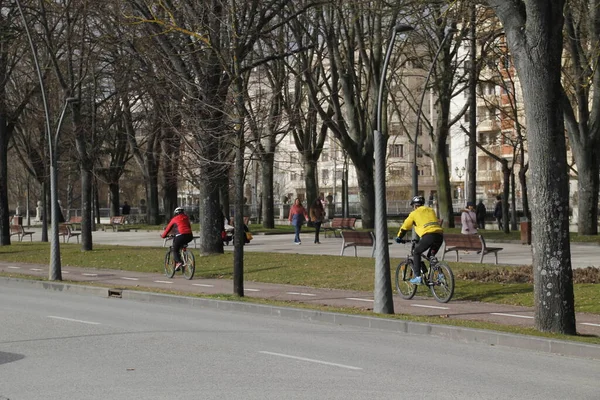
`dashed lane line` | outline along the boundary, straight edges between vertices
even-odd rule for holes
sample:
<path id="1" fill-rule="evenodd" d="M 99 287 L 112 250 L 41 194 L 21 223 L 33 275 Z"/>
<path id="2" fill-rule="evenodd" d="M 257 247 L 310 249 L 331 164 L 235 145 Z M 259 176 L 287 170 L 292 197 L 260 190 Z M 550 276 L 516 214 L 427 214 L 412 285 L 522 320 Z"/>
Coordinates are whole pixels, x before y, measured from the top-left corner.
<path id="1" fill-rule="evenodd" d="M 369 302 L 374 302 L 374 300 L 372 299 L 356 298 L 345 298 L 348 300 L 360 301 Z"/>
<path id="2" fill-rule="evenodd" d="M 153 281 L 156 283 L 161 283 L 170 284 L 174 283 L 171 281 L 157 280 Z"/>
<path id="3" fill-rule="evenodd" d="M 579 323 L 582 325 L 592 326 L 596 327 L 600 327 L 600 324 L 590 323 Z"/>
<path id="4" fill-rule="evenodd" d="M 416 304 L 410 304 L 411 307 L 417 307 L 426 308 L 437 309 L 446 310 L 450 309 L 449 307 L 437 306 L 426 305 Z"/>
<path id="5" fill-rule="evenodd" d="M 83 276 L 97 277 L 98 275 L 99 274 L 91 273 L 82 273 Z"/>
<path id="6" fill-rule="evenodd" d="M 320 360 L 312 359 L 308 358 L 289 355 L 287 354 L 277 353 L 266 351 L 259 351 L 259 353 L 269 355 L 303 361 L 314 363 L 331 366 L 354 370 L 362 370 L 363 368 L 347 365 Z"/>
<path id="7" fill-rule="evenodd" d="M 126 280 L 139 281 L 139 278 L 127 277 L 121 277 L 120 279 Z"/>
<path id="8" fill-rule="evenodd" d="M 208 284 L 201 284 L 196 283 L 192 284 L 193 286 L 206 287 L 214 287 L 214 285 Z"/>
<path id="9" fill-rule="evenodd" d="M 55 316 L 48 316 L 48 318 L 55 319 L 72 322 L 76 322 L 85 324 L 96 325 L 100 325 L 100 323 L 96 322 L 81 320 L 68 318 Z"/>
<path id="10" fill-rule="evenodd" d="M 31 271 L 43 271 L 43 269 L 39 268 L 30 268 Z"/>
<path id="11" fill-rule="evenodd" d="M 254 292 L 258 292 L 261 290 L 257 289 L 251 289 L 245 288 L 244 291 Z"/>
<path id="12" fill-rule="evenodd" d="M 535 317 L 531 316 L 519 315 L 504 313 L 490 313 L 491 315 L 504 316 L 520 318 L 528 319 L 532 319 Z"/>
<path id="13" fill-rule="evenodd" d="M 309 296 L 316 296 L 318 295 L 310 293 L 296 292 L 286 292 L 286 294 L 292 295 Z"/>
<path id="14" fill-rule="evenodd" d="M 20 269 L 20 267 L 14 266 L 9 266 L 6 268 L 11 269 Z"/>

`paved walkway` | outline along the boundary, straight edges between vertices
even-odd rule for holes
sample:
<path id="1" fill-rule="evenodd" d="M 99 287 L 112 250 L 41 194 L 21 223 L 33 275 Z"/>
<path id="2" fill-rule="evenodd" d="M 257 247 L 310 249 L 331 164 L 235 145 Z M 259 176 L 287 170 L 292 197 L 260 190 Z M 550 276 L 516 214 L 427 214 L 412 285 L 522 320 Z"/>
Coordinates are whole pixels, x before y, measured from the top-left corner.
<path id="1" fill-rule="evenodd" d="M 433 300 L 418 296 L 409 302 L 394 294 L 394 312 L 404 314 L 438 316 L 456 319 L 485 321 L 517 326 L 533 326 L 533 308 L 464 301 L 453 301 L 443 305 Z M 164 275 L 123 271 L 68 267 L 62 267 L 63 279 L 77 281 L 102 283 L 116 288 L 139 287 L 159 288 L 196 293 L 234 293 L 231 280 L 197 279 L 187 281 L 180 274 L 169 280 Z M 373 293 L 341 290 L 324 289 L 287 285 L 244 282 L 245 296 L 313 304 L 328 305 L 336 307 L 351 307 L 373 310 Z M 312 244 L 313 234 L 302 234 L 303 245 L 293 245 L 292 235 L 255 235 L 251 243 L 245 247 L 245 251 L 256 251 L 304 254 L 319 254 L 340 255 L 341 239 L 332 237 L 321 239 L 322 244 Z M 151 232 L 94 232 L 94 243 L 135 246 L 162 246 L 163 242 L 157 231 Z M 531 265 L 531 247 L 517 243 L 494 243 L 493 247 L 504 247 L 499 254 L 499 263 L 510 265 Z M 600 246 L 574 244 L 572 250 L 574 267 L 599 266 Z M 48 265 L 40 265 L 0 262 L 0 271 L 48 277 Z M 580 334 L 600 335 L 600 315 L 577 313 L 577 329 Z M 408 245 L 392 244 L 390 248 L 390 257 L 403 258 L 409 250 Z M 478 262 L 479 256 L 475 254 L 460 254 L 460 260 Z M 371 248 L 359 248 L 359 257 L 371 257 Z M 353 249 L 346 249 L 344 256 L 354 257 Z M 493 255 L 487 255 L 485 261 L 493 262 Z M 228 252 L 233 246 L 226 246 Z"/>

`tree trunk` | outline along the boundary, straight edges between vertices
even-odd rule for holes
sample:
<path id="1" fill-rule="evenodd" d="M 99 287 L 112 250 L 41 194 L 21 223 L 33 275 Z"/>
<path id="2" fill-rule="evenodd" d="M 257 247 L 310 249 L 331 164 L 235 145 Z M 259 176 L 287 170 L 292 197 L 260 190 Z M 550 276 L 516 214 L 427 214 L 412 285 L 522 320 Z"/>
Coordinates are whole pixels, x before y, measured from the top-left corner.
<path id="1" fill-rule="evenodd" d="M 577 222 L 578 228 L 579 235 L 598 235 L 598 198 L 599 200 L 598 188 L 600 184 L 599 179 L 599 165 L 596 151 L 586 149 L 579 154 L 577 159 L 578 179 L 578 192 L 577 205 L 579 214 Z"/>
<path id="2" fill-rule="evenodd" d="M 0 117 L 0 245 L 10 245 L 10 220 L 8 200 L 8 140 L 9 132 L 6 123 L 6 117 L 2 114 Z"/>
<path id="3" fill-rule="evenodd" d="M 375 206 L 374 173 L 372 159 L 371 162 L 366 162 L 361 166 L 356 168 L 359 191 L 359 198 L 362 214 L 362 227 L 366 229 L 374 229 Z"/>
<path id="4" fill-rule="evenodd" d="M 314 201 L 318 196 L 317 171 L 316 164 L 317 163 L 310 159 L 304 162 L 305 183 L 306 191 L 306 201 L 305 206 L 308 208 Z"/>
<path id="5" fill-rule="evenodd" d="M 118 182 L 109 182 L 110 204 L 110 216 L 116 216 L 120 215 L 120 192 L 119 194 L 120 187 Z"/>
<path id="6" fill-rule="evenodd" d="M 528 164 L 526 165 L 522 161 L 521 166 L 519 173 L 519 180 L 521 187 L 521 194 L 522 204 L 524 216 L 527 220 L 531 221 L 531 213 L 529 208 L 528 191 L 527 179 L 526 175 L 528 168 Z"/>
<path id="7" fill-rule="evenodd" d="M 273 152 L 264 156 L 261 161 L 261 171 L 262 191 L 261 195 L 262 199 L 262 224 L 264 228 L 271 229 L 275 227 L 274 221 L 275 217 L 274 213 L 273 182 L 274 158 Z"/>
<path id="8" fill-rule="evenodd" d="M 516 231 L 517 229 L 517 219 L 516 196 L 516 184 L 515 179 L 514 168 L 511 168 L 510 175 L 510 191 L 511 207 L 512 211 L 510 219 L 511 226 L 511 230 Z"/>
<path id="9" fill-rule="evenodd" d="M 220 208 L 220 194 L 221 182 L 217 179 L 213 178 L 222 172 L 222 167 L 212 164 L 206 164 L 201 167 L 200 193 L 201 205 L 200 221 L 201 227 L 200 235 L 201 237 L 201 248 L 200 252 L 204 255 L 215 254 L 223 254 L 223 244 L 221 238 L 221 228 L 223 225 L 223 215 Z M 236 225 L 236 232 L 238 227 Z"/>
<path id="10" fill-rule="evenodd" d="M 81 174 L 81 188 L 82 210 L 81 237 L 81 251 L 90 251 L 93 249 L 92 234 L 92 210 L 93 206 L 92 201 L 92 189 L 93 175 L 90 168 L 88 168 L 82 163 L 80 172 Z"/>
<path id="11" fill-rule="evenodd" d="M 510 220 L 510 209 L 509 205 L 510 195 L 510 182 L 511 170 L 508 165 L 508 161 L 506 159 L 502 159 L 501 163 L 502 167 L 503 179 L 502 204 L 502 229 L 505 234 L 510 234 L 509 218 Z"/>
<path id="12" fill-rule="evenodd" d="M 244 153 L 245 145 L 243 131 L 240 126 L 240 132 L 237 133 L 237 139 L 235 166 L 235 219 L 234 255 L 233 276 L 233 291 L 237 296 L 244 297 L 244 265 L 243 261 L 245 238 L 245 230 L 243 229 L 244 185 Z"/>

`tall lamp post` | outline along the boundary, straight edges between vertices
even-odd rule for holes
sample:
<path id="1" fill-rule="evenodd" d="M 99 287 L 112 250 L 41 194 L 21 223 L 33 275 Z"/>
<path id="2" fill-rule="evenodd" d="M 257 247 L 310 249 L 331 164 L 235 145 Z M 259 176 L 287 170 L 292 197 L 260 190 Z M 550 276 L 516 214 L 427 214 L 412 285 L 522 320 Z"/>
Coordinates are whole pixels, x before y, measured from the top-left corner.
<path id="1" fill-rule="evenodd" d="M 413 142 L 414 144 L 412 184 L 413 194 L 414 196 L 418 195 L 418 176 L 419 172 L 417 163 L 418 151 L 418 137 L 420 133 L 420 122 L 422 113 L 422 109 L 426 92 L 426 88 L 432 74 L 434 67 L 448 37 L 457 30 L 449 26 L 445 31 L 444 37 L 440 44 L 434 57 L 423 85 L 423 89 L 417 111 L 416 122 L 416 129 Z"/>
<path id="2" fill-rule="evenodd" d="M 374 313 L 394 314 L 391 282 L 388 242 L 385 173 L 385 142 L 382 131 L 382 107 L 385 78 L 392 48 L 398 33 L 412 31 L 414 27 L 403 24 L 397 24 L 394 28 L 383 63 L 380 80 L 376 113 L 376 128 L 374 135 L 375 185 L 375 248 L 376 254 L 374 292 Z"/>

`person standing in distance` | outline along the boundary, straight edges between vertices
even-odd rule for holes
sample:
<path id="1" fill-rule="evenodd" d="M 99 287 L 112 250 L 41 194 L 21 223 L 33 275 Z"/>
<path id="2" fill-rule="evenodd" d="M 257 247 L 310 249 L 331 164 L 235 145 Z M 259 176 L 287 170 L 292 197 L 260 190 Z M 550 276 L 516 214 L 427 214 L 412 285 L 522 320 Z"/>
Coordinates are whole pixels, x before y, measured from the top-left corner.
<path id="1" fill-rule="evenodd" d="M 405 234 L 414 227 L 416 233 L 420 240 L 416 245 L 414 251 L 413 264 L 412 264 L 414 276 L 409 282 L 418 285 L 422 284 L 421 269 L 421 256 L 425 251 L 429 250 L 429 254 L 435 254 L 441 248 L 443 241 L 443 229 L 439 223 L 437 216 L 432 208 L 424 206 L 425 202 L 424 197 L 420 196 L 414 196 L 411 201 L 410 205 L 413 206 L 413 210 L 404 221 L 398 233 L 396 240 L 397 243 L 403 243 Z"/>
<path id="2" fill-rule="evenodd" d="M 319 236 L 322 222 L 325 216 L 325 211 L 321 199 L 317 198 L 314 202 L 310 208 L 309 212 L 312 223 L 313 222 L 315 230 L 315 234 L 314 243 L 316 244 L 320 244 Z"/>
<path id="3" fill-rule="evenodd" d="M 494 216 L 496 219 L 498 224 L 499 230 L 503 230 L 503 217 L 502 202 L 502 198 L 499 194 L 496 198 L 497 200 L 494 211 Z"/>
<path id="4" fill-rule="evenodd" d="M 127 201 L 125 201 L 122 207 L 122 215 L 129 215 L 130 213 L 130 206 Z"/>
<path id="5" fill-rule="evenodd" d="M 466 209 L 463 210 L 461 214 L 461 233 L 469 235 L 470 234 L 477 234 L 477 226 L 476 219 L 475 206 L 473 202 L 467 202 Z"/>
<path id="6" fill-rule="evenodd" d="M 480 199 L 479 202 L 476 207 L 476 213 L 477 225 L 479 229 L 485 229 L 485 220 L 487 212 L 487 211 L 482 199 Z"/>
<path id="7" fill-rule="evenodd" d="M 170 234 L 174 234 L 172 248 L 173 258 L 175 262 L 175 270 L 179 270 L 182 264 L 180 253 L 181 249 L 194 239 L 189 218 L 185 213 L 183 207 L 177 207 L 174 211 L 174 215 L 161 235 L 163 239 Z"/>

